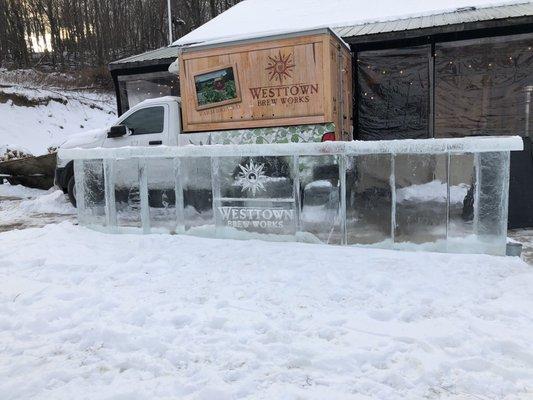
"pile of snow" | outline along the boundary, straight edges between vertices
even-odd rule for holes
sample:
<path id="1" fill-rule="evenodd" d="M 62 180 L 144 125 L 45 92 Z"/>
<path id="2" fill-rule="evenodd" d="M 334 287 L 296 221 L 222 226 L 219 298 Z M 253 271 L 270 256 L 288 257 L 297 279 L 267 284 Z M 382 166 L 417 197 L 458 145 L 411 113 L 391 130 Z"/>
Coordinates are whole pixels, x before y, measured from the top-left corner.
<path id="1" fill-rule="evenodd" d="M 26 188 L 20 185 L 11 185 L 7 183 L 0 186 L 0 231 L 2 226 L 9 225 L 23 225 L 31 226 L 39 222 L 39 218 L 46 215 L 50 217 L 57 216 L 74 216 L 76 210 L 70 203 L 67 197 L 62 191 L 52 188 L 47 191 L 43 190 Z"/>
<path id="2" fill-rule="evenodd" d="M 438 202 L 445 202 L 447 197 L 447 184 L 438 180 L 434 180 L 423 184 L 417 184 L 404 187 L 396 190 L 396 201 L 401 203 L 407 201 L 429 202 L 433 201 Z M 455 204 L 463 202 L 467 194 L 469 188 L 465 183 L 460 185 L 454 185 L 450 186 L 450 203 Z"/>
<path id="3" fill-rule="evenodd" d="M 381 0 L 370 2 L 359 0 L 247 0 L 241 2 L 173 43 L 173 45 L 184 45 L 212 41 L 229 40 L 241 38 L 326 27 L 339 27 L 394 20 L 419 16 L 439 14 L 445 12 L 452 12 L 460 8 L 471 7 L 479 8 L 497 5 L 523 3 L 524 0 L 503 1 L 499 0 Z"/>
<path id="4" fill-rule="evenodd" d="M 29 87 L 17 84 L 13 85 L 2 84 L 2 73 L 0 73 L 0 147 L 18 148 L 23 147 L 35 155 L 46 154 L 50 146 L 58 146 L 66 140 L 73 134 L 97 128 L 101 128 L 111 125 L 116 118 L 114 98 L 113 94 L 81 91 L 72 91 L 61 89 Z"/>
<path id="5" fill-rule="evenodd" d="M 13 198 L 13 197 L 25 199 L 39 196 L 47 193 L 47 191 L 39 189 L 30 188 L 20 185 L 10 185 L 9 183 L 5 183 L 0 185 L 0 197 L 6 197 Z"/>
<path id="6" fill-rule="evenodd" d="M 22 201 L 19 206 L 19 210 L 24 213 L 44 214 L 48 213 L 55 214 L 75 214 L 76 212 L 75 208 L 68 202 L 67 198 L 63 192 L 52 187 L 47 193 L 31 199 Z"/>
<path id="7" fill-rule="evenodd" d="M 85 392 L 95 399 L 398 399 L 530 399 L 533 395 L 533 270 L 519 259 L 478 255 L 426 254 L 334 246 L 221 240 L 169 235 L 112 235 L 100 233 L 67 223 L 0 234 L 0 398 L 4 400 L 37 398 L 61 400 L 83 397 Z"/>

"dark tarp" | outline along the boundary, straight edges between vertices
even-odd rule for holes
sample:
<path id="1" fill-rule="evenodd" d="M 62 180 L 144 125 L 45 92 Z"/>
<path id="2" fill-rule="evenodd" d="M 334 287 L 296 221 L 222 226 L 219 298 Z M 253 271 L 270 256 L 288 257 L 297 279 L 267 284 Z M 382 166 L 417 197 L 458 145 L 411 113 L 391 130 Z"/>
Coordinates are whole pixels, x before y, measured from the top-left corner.
<path id="1" fill-rule="evenodd" d="M 531 148 L 532 124 L 533 111 L 529 102 L 533 94 L 533 34 L 521 35 L 440 44 L 436 45 L 435 70 L 435 137 L 461 137 L 475 135 L 520 135 L 524 137 L 524 152 L 511 152 L 511 162 L 509 196 L 509 213 L 508 226 L 512 228 L 533 227 L 533 153 Z"/>
<path id="2" fill-rule="evenodd" d="M 526 118 L 526 101 L 528 86 L 531 90 L 533 83 L 533 35 L 520 35 L 503 37 L 437 44 L 435 58 L 435 137 L 461 137 L 473 135 L 518 135 L 525 136 Z"/>
<path id="3" fill-rule="evenodd" d="M 358 127 L 357 138 L 362 140 L 409 139 L 427 138 L 429 130 L 429 68 L 430 46 L 419 46 L 407 48 L 359 52 L 357 61 L 358 71 Z"/>
<path id="4" fill-rule="evenodd" d="M 533 150 L 530 138 L 524 138 L 524 151 L 511 153 L 511 168 L 509 194 L 509 209 L 508 224 L 509 228 L 520 228 L 533 227 Z"/>

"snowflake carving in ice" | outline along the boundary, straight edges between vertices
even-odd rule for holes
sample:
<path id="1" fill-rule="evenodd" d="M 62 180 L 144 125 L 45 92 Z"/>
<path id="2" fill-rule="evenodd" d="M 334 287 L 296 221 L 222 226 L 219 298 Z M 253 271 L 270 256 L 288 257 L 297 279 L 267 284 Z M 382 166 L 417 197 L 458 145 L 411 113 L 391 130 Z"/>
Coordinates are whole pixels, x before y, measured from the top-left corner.
<path id="1" fill-rule="evenodd" d="M 264 164 L 256 164 L 251 158 L 250 161 L 246 166 L 238 165 L 241 170 L 238 175 L 236 183 L 242 187 L 241 190 L 242 192 L 246 191 L 250 192 L 255 196 L 258 191 L 266 191 L 263 182 L 266 177 L 264 171 Z"/>

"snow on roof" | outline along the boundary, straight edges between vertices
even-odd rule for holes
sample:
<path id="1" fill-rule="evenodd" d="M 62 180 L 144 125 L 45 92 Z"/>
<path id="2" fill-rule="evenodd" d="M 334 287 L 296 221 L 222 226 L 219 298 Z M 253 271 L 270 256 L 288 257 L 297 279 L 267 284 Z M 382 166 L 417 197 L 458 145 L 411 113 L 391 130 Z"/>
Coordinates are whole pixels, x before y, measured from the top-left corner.
<path id="1" fill-rule="evenodd" d="M 275 32 L 304 30 L 325 27 L 335 27 L 387 21 L 429 15 L 434 15 L 471 7 L 480 8 L 514 4 L 528 3 L 532 1 L 522 0 L 503 1 L 499 0 L 378 0 L 374 1 L 360 0 L 244 0 L 228 10 L 173 43 L 173 45 L 185 45 L 210 41 L 231 40 L 237 37 L 250 36 L 261 36 Z"/>

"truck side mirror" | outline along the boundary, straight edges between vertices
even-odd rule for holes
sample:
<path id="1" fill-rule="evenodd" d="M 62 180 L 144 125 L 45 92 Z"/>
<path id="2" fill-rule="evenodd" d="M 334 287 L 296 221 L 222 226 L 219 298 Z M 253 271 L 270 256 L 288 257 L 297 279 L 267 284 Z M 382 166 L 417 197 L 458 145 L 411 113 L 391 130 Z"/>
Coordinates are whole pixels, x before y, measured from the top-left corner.
<path id="1" fill-rule="evenodd" d="M 128 134 L 129 130 L 126 125 L 119 125 L 115 126 L 112 126 L 108 132 L 107 135 L 108 138 L 115 138 L 124 136 Z"/>

